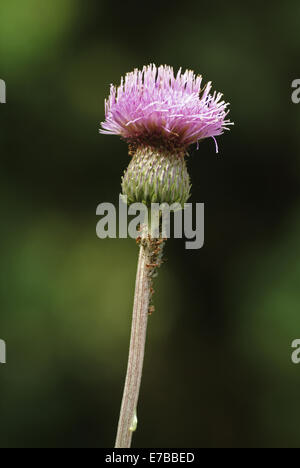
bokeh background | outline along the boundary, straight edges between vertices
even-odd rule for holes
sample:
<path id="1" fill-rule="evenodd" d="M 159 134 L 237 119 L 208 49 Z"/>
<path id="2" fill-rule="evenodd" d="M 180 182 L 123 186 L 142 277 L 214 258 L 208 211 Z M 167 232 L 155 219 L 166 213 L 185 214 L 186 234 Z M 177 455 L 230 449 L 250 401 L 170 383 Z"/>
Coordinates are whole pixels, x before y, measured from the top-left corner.
<path id="1" fill-rule="evenodd" d="M 299 0 L 264 2 L 188 2 L 180 3 L 105 2 L 101 0 L 2 0 L 0 6 L 0 77 L 7 83 L 7 104 L 0 106 L 1 173 L 0 178 L 1 221 L 0 263 L 0 337 L 7 342 L 7 365 L 0 365 L 0 447 L 113 447 L 126 367 L 136 263 L 138 250 L 133 240 L 99 240 L 96 236 L 96 206 L 103 201 L 118 202 L 121 175 L 129 162 L 126 145 L 116 137 L 98 135 L 99 122 L 104 119 L 104 101 L 111 83 L 118 83 L 122 74 L 152 62 L 190 68 L 212 82 L 231 104 L 231 119 L 236 122 L 230 133 L 218 139 L 221 153 L 216 156 L 213 140 L 204 141 L 197 152 L 193 147 L 188 163 L 193 185 L 192 202 L 205 202 L 205 247 L 199 251 L 185 250 L 183 240 L 169 240 L 166 252 L 167 261 L 161 269 L 156 284 L 155 311 L 150 320 L 143 382 L 138 412 L 139 424 L 133 443 L 134 447 L 300 447 L 300 367 L 291 363 L 291 341 L 300 337 L 300 188 L 300 140 L 299 136 L 300 106 L 291 103 L 291 82 L 299 77 L 300 9 Z"/>

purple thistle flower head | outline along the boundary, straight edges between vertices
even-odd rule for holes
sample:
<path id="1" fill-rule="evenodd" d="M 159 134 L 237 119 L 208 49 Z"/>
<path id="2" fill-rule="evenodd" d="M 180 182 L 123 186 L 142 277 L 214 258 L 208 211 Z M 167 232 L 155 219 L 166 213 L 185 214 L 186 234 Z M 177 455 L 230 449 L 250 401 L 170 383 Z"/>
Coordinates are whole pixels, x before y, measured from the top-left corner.
<path id="1" fill-rule="evenodd" d="M 182 73 L 181 68 L 175 77 L 173 67 L 165 66 L 156 67 L 155 64 L 143 67 L 142 71 L 136 69 L 121 79 L 120 87 L 111 86 L 109 98 L 105 102 L 105 120 L 102 124 L 101 133 L 119 135 L 129 143 L 135 145 L 163 146 L 183 149 L 206 138 L 213 137 L 222 134 L 232 123 L 226 118 L 229 112 L 227 103 L 222 99 L 222 94 L 215 92 L 211 93 L 211 82 L 202 87 L 202 77 L 189 70 Z"/>

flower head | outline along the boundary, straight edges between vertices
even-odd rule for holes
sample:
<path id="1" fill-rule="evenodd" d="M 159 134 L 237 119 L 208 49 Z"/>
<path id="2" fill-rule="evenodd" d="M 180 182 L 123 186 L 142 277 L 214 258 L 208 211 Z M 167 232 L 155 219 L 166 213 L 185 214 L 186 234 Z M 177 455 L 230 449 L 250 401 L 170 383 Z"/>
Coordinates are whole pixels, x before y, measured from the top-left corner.
<path id="1" fill-rule="evenodd" d="M 102 124 L 101 133 L 119 135 L 130 143 L 146 145 L 159 145 L 176 148 L 185 148 L 193 143 L 197 143 L 205 138 L 214 137 L 223 133 L 232 123 L 226 118 L 229 111 L 221 93 L 211 92 L 211 82 L 201 88 L 202 76 L 197 76 L 191 71 L 187 70 L 183 73 L 180 69 L 175 77 L 173 67 L 149 65 L 143 67 L 142 71 L 136 69 L 125 77 L 118 88 L 111 85 L 110 96 L 105 102 L 105 120 Z"/>

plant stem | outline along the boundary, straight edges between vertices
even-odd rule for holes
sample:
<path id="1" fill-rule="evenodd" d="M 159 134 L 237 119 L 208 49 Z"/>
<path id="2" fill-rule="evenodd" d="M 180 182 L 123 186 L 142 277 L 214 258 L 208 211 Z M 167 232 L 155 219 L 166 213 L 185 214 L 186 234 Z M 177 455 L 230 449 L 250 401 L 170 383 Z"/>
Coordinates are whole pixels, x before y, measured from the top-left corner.
<path id="1" fill-rule="evenodd" d="M 130 343 L 127 371 L 120 414 L 117 434 L 115 448 L 130 448 L 131 444 L 132 434 L 135 429 L 134 423 L 140 388 L 142 373 L 146 338 L 148 315 L 150 296 L 150 285 L 149 274 L 147 265 L 151 262 L 151 255 L 148 248 L 141 243 L 137 271 L 134 302 Z"/>

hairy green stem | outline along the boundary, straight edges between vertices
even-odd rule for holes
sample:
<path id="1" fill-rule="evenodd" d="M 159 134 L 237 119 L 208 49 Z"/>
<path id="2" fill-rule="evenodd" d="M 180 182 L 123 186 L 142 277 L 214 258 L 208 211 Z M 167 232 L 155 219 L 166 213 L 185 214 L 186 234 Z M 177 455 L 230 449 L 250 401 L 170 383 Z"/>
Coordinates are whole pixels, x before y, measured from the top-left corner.
<path id="1" fill-rule="evenodd" d="M 137 423 L 136 418 L 136 413 L 140 389 L 143 366 L 147 328 L 150 294 L 149 265 L 151 262 L 151 255 L 148 248 L 141 243 L 137 271 L 133 311 L 131 335 L 127 371 L 120 414 L 116 440 L 115 448 L 129 448 L 131 445 L 132 435 Z"/>

